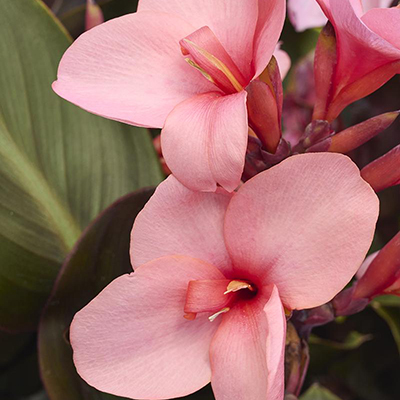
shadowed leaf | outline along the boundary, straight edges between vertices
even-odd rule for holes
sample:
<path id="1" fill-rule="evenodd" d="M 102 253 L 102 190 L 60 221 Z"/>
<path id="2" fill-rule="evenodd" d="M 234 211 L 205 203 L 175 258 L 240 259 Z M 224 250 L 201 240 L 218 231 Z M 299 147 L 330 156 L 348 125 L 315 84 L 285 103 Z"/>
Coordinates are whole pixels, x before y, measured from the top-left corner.
<path id="1" fill-rule="evenodd" d="M 10 330 L 32 329 L 36 326 L 38 318 L 62 262 L 87 224 L 103 209 L 120 196 L 144 186 L 157 184 L 161 179 L 160 169 L 147 130 L 130 127 L 89 114 L 66 102 L 52 92 L 51 83 L 55 79 L 58 62 L 71 42 L 59 24 L 38 0 L 0 1 L 0 63 L 1 67 L 0 84 L 2 95 L 0 101 L 0 213 L 0 326 Z"/>

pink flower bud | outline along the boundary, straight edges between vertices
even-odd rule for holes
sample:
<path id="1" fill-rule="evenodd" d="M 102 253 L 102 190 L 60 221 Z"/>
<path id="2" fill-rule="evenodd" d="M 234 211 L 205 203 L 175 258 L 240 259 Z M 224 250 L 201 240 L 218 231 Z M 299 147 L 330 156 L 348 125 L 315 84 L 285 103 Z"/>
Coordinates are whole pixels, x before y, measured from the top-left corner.
<path id="1" fill-rule="evenodd" d="M 95 0 L 87 0 L 86 12 L 85 21 L 85 26 L 86 30 L 88 30 L 104 22 L 104 17 L 101 8 L 96 4 Z"/>

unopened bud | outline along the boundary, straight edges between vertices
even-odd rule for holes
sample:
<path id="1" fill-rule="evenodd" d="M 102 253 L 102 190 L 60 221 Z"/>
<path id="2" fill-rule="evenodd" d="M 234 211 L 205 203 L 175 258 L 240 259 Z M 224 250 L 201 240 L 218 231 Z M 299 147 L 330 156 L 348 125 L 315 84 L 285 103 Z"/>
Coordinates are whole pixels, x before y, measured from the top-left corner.
<path id="1" fill-rule="evenodd" d="M 309 350 L 306 341 L 300 338 L 293 324 L 290 321 L 287 326 L 286 344 L 285 353 L 285 389 L 287 394 L 291 394 L 295 396 L 298 396 L 301 390 L 308 367 L 309 363 Z"/>
<path id="2" fill-rule="evenodd" d="M 283 97 L 282 81 L 280 76 L 279 69 L 276 59 L 273 56 L 267 67 L 261 75 L 259 79 L 252 82 L 247 86 L 246 90 L 248 94 L 247 101 L 248 117 L 250 126 L 262 143 L 265 150 L 271 153 L 275 153 L 279 144 L 282 135 L 281 126 L 281 120 Z"/>
<path id="3" fill-rule="evenodd" d="M 400 232 L 390 240 L 380 251 L 372 261 L 363 275 L 357 282 L 354 289 L 353 298 L 358 299 L 366 298 L 369 299 L 381 294 L 398 294 L 397 292 L 400 288 Z"/>
<path id="4" fill-rule="evenodd" d="M 392 112 L 389 112 L 369 119 L 363 122 L 342 131 L 332 136 L 332 140 L 329 149 L 330 152 L 347 153 L 357 148 L 371 139 L 389 127 L 396 119 L 399 115 L 399 111 Z"/>
<path id="5" fill-rule="evenodd" d="M 96 4 L 95 0 L 87 0 L 86 12 L 85 21 L 85 29 L 88 30 L 104 22 L 104 18 L 103 13 L 100 7 Z"/>
<path id="6" fill-rule="evenodd" d="M 392 186 L 400 184 L 400 144 L 381 157 L 369 164 L 361 170 L 361 175 L 364 180 L 368 182 L 375 191 L 378 192 Z"/>

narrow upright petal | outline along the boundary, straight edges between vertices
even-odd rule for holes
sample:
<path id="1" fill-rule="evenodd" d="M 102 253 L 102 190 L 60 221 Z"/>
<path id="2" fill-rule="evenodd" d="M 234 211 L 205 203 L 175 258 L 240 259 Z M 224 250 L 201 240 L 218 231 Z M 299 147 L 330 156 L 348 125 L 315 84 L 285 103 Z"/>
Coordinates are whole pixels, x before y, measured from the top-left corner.
<path id="1" fill-rule="evenodd" d="M 161 134 L 161 142 L 163 154 L 167 165 L 179 181 L 192 190 L 209 191 L 215 191 L 218 184 L 231 193 L 239 185 L 244 166 L 248 135 L 248 128 L 246 104 L 246 92 L 242 91 L 235 94 L 223 96 L 216 92 L 212 92 L 196 96 L 181 103 L 170 113 Z"/>
<path id="2" fill-rule="evenodd" d="M 356 272 L 364 259 L 372 240 L 379 209 L 379 201 L 372 189 L 360 177 L 360 172 L 356 166 L 348 157 L 338 154 L 323 154 L 314 153 L 290 157 L 276 166 L 254 177 L 244 185 L 232 199 L 226 213 L 224 230 L 226 246 L 234 264 L 234 272 L 244 277 L 258 276 L 265 282 L 273 283 L 278 287 L 284 306 L 294 309 L 310 308 L 327 302 L 345 286 Z"/>
<path id="3" fill-rule="evenodd" d="M 79 37 L 67 51 L 61 60 L 58 72 L 58 78 L 53 87 L 57 94 L 71 102 L 91 112 L 113 119 L 141 126 L 162 127 L 168 114 L 176 104 L 198 93 L 216 89 L 214 85 L 199 75 L 197 71 L 185 62 L 180 50 L 179 41 L 196 29 L 179 16 L 156 12 L 140 12 L 111 20 L 88 31 Z"/>
<path id="4" fill-rule="evenodd" d="M 283 400 L 283 360 L 285 329 L 286 322 L 284 317 L 283 308 L 276 290 L 270 288 L 262 288 L 266 293 L 259 294 L 257 298 L 251 302 L 247 301 L 236 305 L 227 313 L 222 316 L 222 322 L 211 344 L 210 355 L 212 370 L 212 386 L 216 400 Z"/>
<path id="5" fill-rule="evenodd" d="M 254 38 L 253 62 L 256 77 L 260 75 L 269 63 L 281 34 L 286 15 L 286 0 L 258 0 L 258 18 L 256 30 Z"/>
<path id="6" fill-rule="evenodd" d="M 132 231 L 130 252 L 132 265 L 134 269 L 147 262 L 160 257 L 172 254 L 180 254 L 201 259 L 209 262 L 218 267 L 225 272 L 229 274 L 231 263 L 225 245 L 223 235 L 223 223 L 225 212 L 232 195 L 222 191 L 218 193 L 204 193 L 191 191 L 178 182 L 175 177 L 170 176 L 167 180 L 160 184 L 154 194 L 136 218 Z"/>
<path id="7" fill-rule="evenodd" d="M 190 280 L 203 279 L 219 279 L 223 277 L 219 270 L 207 263 L 187 257 L 170 256 L 150 262 L 131 275 L 123 275 L 112 282 L 93 300 L 75 316 L 70 329 L 70 337 L 74 352 L 74 362 L 79 374 L 91 385 L 98 389 L 115 395 L 138 399 L 164 399 L 184 396 L 198 390 L 210 381 L 211 374 L 209 356 L 210 344 L 220 321 L 215 321 L 212 325 L 205 315 L 200 315 L 194 320 L 184 319 L 184 309 L 187 287 Z"/>
<path id="8" fill-rule="evenodd" d="M 207 25 L 212 30 L 241 71 L 246 79 L 251 79 L 253 74 L 251 67 L 253 43 L 253 41 L 258 14 L 258 0 L 248 0 L 244 1 L 240 0 L 168 0 L 140 0 L 138 8 L 139 12 L 146 10 L 151 11 L 160 11 L 178 15 L 191 23 L 195 28 L 193 31 Z M 278 37 L 273 46 L 275 46 L 279 36 Z"/>

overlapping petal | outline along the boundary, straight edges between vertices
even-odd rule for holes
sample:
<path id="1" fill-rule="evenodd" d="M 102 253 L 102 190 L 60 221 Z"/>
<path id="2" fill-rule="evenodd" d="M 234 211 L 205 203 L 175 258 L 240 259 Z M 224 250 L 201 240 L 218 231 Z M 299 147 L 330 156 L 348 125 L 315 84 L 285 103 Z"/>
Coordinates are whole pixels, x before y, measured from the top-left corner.
<path id="1" fill-rule="evenodd" d="M 180 254 L 201 259 L 209 262 L 221 269 L 228 277 L 231 265 L 230 259 L 225 246 L 223 235 L 223 221 L 225 212 L 232 195 L 222 191 L 215 193 L 204 193 L 191 191 L 178 182 L 174 177 L 170 176 L 167 180 L 160 184 L 155 193 L 137 217 L 134 224 L 131 237 L 131 262 L 134 269 L 141 265 L 156 258 L 173 254 Z"/>
<path id="2" fill-rule="evenodd" d="M 91 112 L 113 119 L 141 126 L 162 127 L 169 112 L 180 102 L 198 93 L 210 90 L 217 90 L 215 86 L 185 62 L 180 50 L 179 41 L 196 29 L 179 16 L 156 12 L 140 12 L 111 20 L 94 28 L 80 36 L 66 52 L 61 61 L 58 72 L 58 78 L 53 87 L 57 94 L 71 102 Z"/>
<path id="3" fill-rule="evenodd" d="M 270 60 L 280 36 L 286 16 L 286 0 L 258 0 L 258 18 L 256 30 L 254 38 L 253 63 L 254 64 L 255 76 L 259 76 L 267 66 Z"/>
<path id="4" fill-rule="evenodd" d="M 159 259 L 142 266 L 138 271 L 130 275 L 123 275 L 115 280 L 75 316 L 70 331 L 71 342 L 74 350 L 74 362 L 79 373 L 89 384 L 102 391 L 121 396 L 138 399 L 163 399 L 183 396 L 198 390 L 210 381 L 211 375 L 209 356 L 210 343 L 219 325 L 219 319 L 211 324 L 206 315 L 198 315 L 195 320 L 184 319 L 184 306 L 188 281 L 199 279 L 219 279 L 223 277 L 218 269 L 207 263 L 187 257 L 172 256 Z"/>
<path id="5" fill-rule="evenodd" d="M 263 288 L 265 293 L 260 293 L 255 300 L 237 304 L 227 313 L 223 315 L 221 323 L 212 341 L 210 352 L 212 371 L 212 387 L 217 400 L 233 399 L 238 400 L 274 400 L 283 398 L 282 383 L 283 359 L 285 328 L 285 320 L 283 316 L 283 309 L 277 291 L 270 288 Z"/>
<path id="6" fill-rule="evenodd" d="M 377 197 L 369 185 L 360 178 L 359 170 L 348 157 L 338 154 L 320 154 L 319 153 L 293 156 L 267 171 L 258 175 L 246 183 L 232 199 L 227 210 L 224 229 L 226 245 L 234 264 L 234 272 L 245 277 L 257 276 L 265 282 L 272 282 L 278 287 L 280 295 L 285 306 L 294 309 L 310 308 L 327 302 L 345 286 L 356 272 L 368 250 L 372 240 L 379 209 L 379 205 Z"/>
<path id="7" fill-rule="evenodd" d="M 346 85 L 359 79 L 368 73 L 386 64 L 400 59 L 400 50 L 396 48 L 390 43 L 372 30 L 365 24 L 361 18 L 363 11 L 361 4 L 358 0 L 318 0 L 322 7 L 325 8 L 327 15 L 335 27 L 336 34 L 338 39 L 338 57 L 339 61 L 335 78 L 337 92 Z M 380 10 L 373 10 L 372 14 Z M 371 88 L 372 91 L 378 88 Z"/>
<path id="8" fill-rule="evenodd" d="M 209 0 L 140 0 L 138 8 L 139 12 L 146 10 L 151 11 L 161 11 L 181 16 L 183 18 L 196 28 L 193 31 L 207 25 L 215 34 L 241 71 L 244 76 L 248 79 L 252 79 L 252 57 L 253 41 L 258 15 L 258 2 L 261 0 L 225 0 L 221 1 Z M 280 35 L 272 45 L 275 46 Z"/>
<path id="9" fill-rule="evenodd" d="M 167 119 L 161 135 L 161 144 L 164 157 L 168 166 L 172 172 L 184 185 L 193 190 L 208 191 L 215 191 L 218 184 L 230 192 L 239 185 L 244 166 L 248 135 L 248 127 L 246 101 L 246 92 L 242 91 L 235 94 L 223 96 L 215 92 L 207 93 L 193 97 L 179 104 L 170 114 Z"/>

